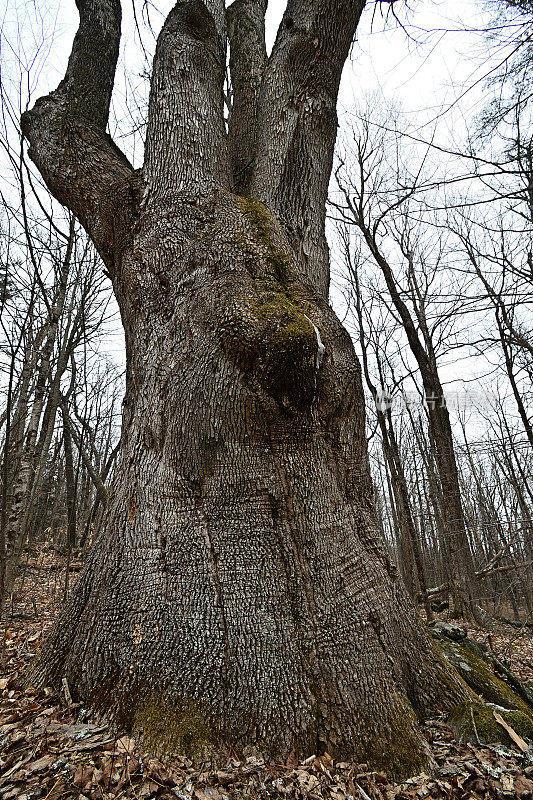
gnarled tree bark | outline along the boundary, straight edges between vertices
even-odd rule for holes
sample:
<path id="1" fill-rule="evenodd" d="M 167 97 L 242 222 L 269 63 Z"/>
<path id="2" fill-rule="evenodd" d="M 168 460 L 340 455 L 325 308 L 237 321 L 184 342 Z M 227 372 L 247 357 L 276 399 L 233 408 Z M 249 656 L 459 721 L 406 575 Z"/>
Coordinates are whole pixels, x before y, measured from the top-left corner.
<path id="1" fill-rule="evenodd" d="M 327 303 L 329 272 L 324 226 L 325 202 L 336 132 L 335 106 L 340 76 L 364 3 L 360 0 L 289 0 L 272 55 L 267 60 L 262 39 L 264 3 L 242 0 L 228 10 L 235 102 L 227 136 L 222 116 L 226 46 L 219 2 L 179 0 L 159 36 L 153 71 L 144 169 L 136 174 L 104 131 L 118 48 L 119 0 L 79 0 L 80 25 L 64 82 L 22 118 L 31 153 L 53 194 L 77 214 L 98 248 L 112 278 L 126 334 L 127 380 L 120 454 L 101 530 L 64 612 L 44 648 L 31 680 L 57 684 L 66 675 L 72 693 L 147 731 L 162 724 L 185 749 L 207 742 L 219 749 L 252 744 L 277 758 L 326 750 L 334 755 L 366 759 L 406 775 L 427 763 L 428 753 L 416 717 L 468 697 L 467 687 L 442 661 L 411 605 L 380 540 L 375 518 L 364 428 L 364 406 L 360 372 L 350 338 Z"/>

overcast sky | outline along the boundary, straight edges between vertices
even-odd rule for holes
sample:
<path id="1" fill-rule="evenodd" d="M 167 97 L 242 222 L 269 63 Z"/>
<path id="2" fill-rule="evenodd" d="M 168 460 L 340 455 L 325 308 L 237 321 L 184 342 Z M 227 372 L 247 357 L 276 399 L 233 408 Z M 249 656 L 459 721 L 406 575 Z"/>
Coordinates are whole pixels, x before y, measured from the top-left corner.
<path id="1" fill-rule="evenodd" d="M 406 23 L 408 38 L 391 17 L 385 27 L 380 9 L 373 3 L 368 3 L 362 18 L 352 56 L 345 69 L 340 98 L 340 109 L 350 106 L 368 92 L 380 93 L 385 99 L 400 100 L 406 111 L 421 123 L 429 120 L 445 106 L 454 103 L 463 91 L 486 72 L 486 39 L 476 31 L 485 18 L 482 0 L 410 0 L 411 12 L 407 15 L 398 2 L 399 14 Z M 2 80 L 16 80 L 18 57 L 26 65 L 32 64 L 32 89 L 41 92 L 52 88 L 63 73 L 77 23 L 77 15 L 74 0 L 2 0 Z M 140 72 L 144 66 L 138 38 L 134 31 L 131 1 L 123 1 L 123 54 L 130 72 Z M 271 47 L 285 4 L 284 0 L 270 0 L 267 15 L 267 39 Z M 167 0 L 158 0 L 149 16 L 156 35 L 171 5 Z M 480 104 L 481 91 L 470 90 L 460 103 L 461 111 L 467 116 Z M 149 52 L 153 51 L 155 38 L 145 29 L 142 42 Z M 136 0 L 138 17 L 142 3 Z"/>

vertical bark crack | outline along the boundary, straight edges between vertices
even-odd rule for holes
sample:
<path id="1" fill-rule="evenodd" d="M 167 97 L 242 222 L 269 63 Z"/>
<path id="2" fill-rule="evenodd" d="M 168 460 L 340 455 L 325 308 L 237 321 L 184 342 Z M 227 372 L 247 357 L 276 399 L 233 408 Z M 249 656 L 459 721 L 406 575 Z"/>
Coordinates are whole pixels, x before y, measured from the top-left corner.
<path id="1" fill-rule="evenodd" d="M 199 516 L 202 527 L 213 585 L 216 597 L 216 604 L 219 611 L 221 628 L 224 646 L 224 659 L 222 689 L 224 708 L 225 709 L 228 693 L 228 684 L 231 654 L 230 651 L 228 629 L 225 610 L 223 588 L 218 569 L 218 557 L 209 528 L 209 521 L 205 513 L 201 496 L 198 491 L 196 498 L 196 509 Z"/>
<path id="2" fill-rule="evenodd" d="M 312 689 L 314 696 L 314 700 L 316 727 L 316 740 L 315 749 L 317 754 L 322 750 L 322 740 L 321 736 L 325 729 L 320 700 L 321 673 L 318 656 L 319 652 L 319 629 L 314 582 L 311 574 L 309 560 L 303 552 L 300 532 L 297 528 L 296 522 L 297 516 L 292 500 L 292 488 L 288 480 L 273 443 L 275 441 L 272 431 L 269 436 L 269 444 L 276 473 L 285 494 L 285 500 L 288 511 L 286 522 L 286 527 L 296 556 L 295 563 L 307 603 L 307 613 L 312 632 L 312 647 L 309 656 L 309 666 L 312 678 Z M 279 541 L 282 537 L 279 527 L 280 519 L 277 514 L 273 520 Z"/>

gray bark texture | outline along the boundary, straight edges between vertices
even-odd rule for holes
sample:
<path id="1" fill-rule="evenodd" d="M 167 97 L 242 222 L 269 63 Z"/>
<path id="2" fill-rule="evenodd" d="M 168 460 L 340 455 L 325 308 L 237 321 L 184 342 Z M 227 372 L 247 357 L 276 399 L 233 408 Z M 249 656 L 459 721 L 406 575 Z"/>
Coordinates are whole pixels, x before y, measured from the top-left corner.
<path id="1" fill-rule="evenodd" d="M 360 371 L 350 338 L 327 303 L 329 270 L 324 231 L 325 203 L 336 132 L 335 107 L 339 80 L 364 2 L 352 0 L 289 0 L 272 55 L 267 60 L 262 37 L 265 2 L 239 0 L 227 12 L 235 93 L 228 135 L 224 128 L 223 105 L 226 41 L 218 2 L 178 1 L 161 31 L 154 63 L 144 169 L 135 173 L 104 131 L 118 48 L 120 10 L 117 0 L 79 0 L 80 25 L 64 82 L 22 117 L 30 153 L 54 195 L 77 214 L 98 248 L 112 279 L 126 335 L 127 380 L 120 454 L 101 529 L 60 621 L 53 629 L 29 680 L 57 686 L 65 675 L 73 693 L 155 739 L 167 737 L 189 752 L 207 745 L 218 753 L 251 745 L 276 759 L 321 752 L 368 761 L 402 775 L 419 771 L 429 760 L 416 718 L 470 697 L 468 688 L 443 661 L 414 610 L 381 541 L 376 520 L 366 447 L 364 405 Z"/>

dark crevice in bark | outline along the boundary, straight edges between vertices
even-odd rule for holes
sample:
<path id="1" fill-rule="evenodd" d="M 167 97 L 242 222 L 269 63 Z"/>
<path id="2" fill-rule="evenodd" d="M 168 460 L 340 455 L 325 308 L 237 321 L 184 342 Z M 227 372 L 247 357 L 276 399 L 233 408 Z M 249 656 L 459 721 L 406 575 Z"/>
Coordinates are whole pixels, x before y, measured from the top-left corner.
<path id="1" fill-rule="evenodd" d="M 206 517 L 203 509 L 202 502 L 201 491 L 196 491 L 196 507 L 203 527 L 212 580 L 216 596 L 216 605 L 219 609 L 220 621 L 224 643 L 225 662 L 222 677 L 223 704 L 225 706 L 227 702 L 229 673 L 231 659 L 231 655 L 224 604 L 224 592 L 218 569 L 218 555 L 215 549 L 209 528 L 209 521 Z"/>

